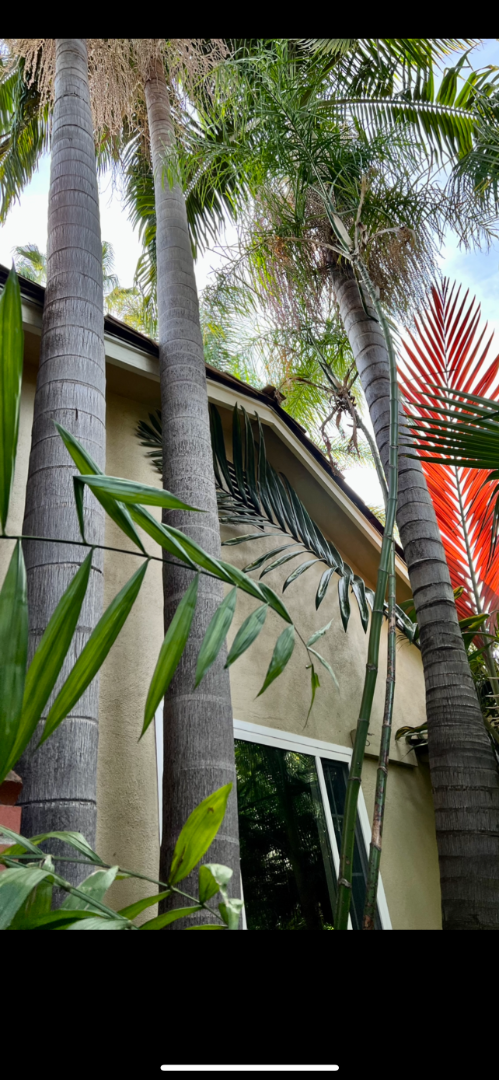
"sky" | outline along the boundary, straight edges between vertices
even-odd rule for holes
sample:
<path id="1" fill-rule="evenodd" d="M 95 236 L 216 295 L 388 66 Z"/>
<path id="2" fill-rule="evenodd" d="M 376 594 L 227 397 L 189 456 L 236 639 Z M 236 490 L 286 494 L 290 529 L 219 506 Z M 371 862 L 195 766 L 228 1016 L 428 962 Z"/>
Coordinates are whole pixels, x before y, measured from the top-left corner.
<path id="1" fill-rule="evenodd" d="M 482 317 L 496 333 L 491 349 L 499 353 L 499 241 L 494 243 L 489 251 L 471 252 L 460 251 L 454 236 L 449 232 L 440 252 L 439 259 L 442 272 L 452 280 L 456 279 L 477 298 L 481 305 Z M 20 201 L 11 210 L 6 222 L 0 229 L 0 263 L 9 267 L 12 262 L 12 248 L 34 242 L 42 251 L 46 251 L 47 239 L 47 216 L 50 163 L 49 156 L 45 154 L 34 177 L 23 193 Z M 141 252 L 141 247 L 137 232 L 133 230 L 121 202 L 120 193 L 109 174 L 100 180 L 101 237 L 112 244 L 115 254 L 115 268 L 122 286 L 128 287 L 132 285 L 136 265 Z M 367 504 L 377 506 L 382 502 L 381 493 L 373 470 L 358 466 L 345 470 L 345 478 Z M 211 271 L 221 265 L 221 256 L 209 250 L 199 256 L 195 266 L 198 291 L 202 290 L 209 280 Z M 474 66 L 499 65 L 499 40 L 485 39 L 484 44 L 472 54 Z"/>

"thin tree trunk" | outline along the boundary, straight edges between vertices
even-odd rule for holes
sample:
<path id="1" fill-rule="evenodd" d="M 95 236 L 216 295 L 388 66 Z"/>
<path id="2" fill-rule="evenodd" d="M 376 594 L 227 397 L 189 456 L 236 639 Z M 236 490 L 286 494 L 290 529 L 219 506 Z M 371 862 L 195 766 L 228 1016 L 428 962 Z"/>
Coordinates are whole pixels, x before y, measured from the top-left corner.
<path id="1" fill-rule="evenodd" d="M 194 266 L 188 230 L 184 196 L 179 186 L 171 187 L 161 179 L 165 154 L 174 144 L 168 92 L 162 65 L 159 61 L 152 66 L 145 90 L 154 176 L 157 231 L 157 279 L 161 394 L 163 427 L 164 487 L 206 512 L 202 516 L 187 512 L 169 513 L 165 520 L 186 532 L 214 556 L 220 556 L 220 538 L 211 445 L 205 367 Z M 221 584 L 203 576 L 199 582 L 197 609 L 190 638 L 164 704 L 163 833 L 159 876 L 165 881 L 176 839 L 185 820 L 199 802 L 228 781 L 234 784 L 222 830 L 210 848 L 209 860 L 229 866 L 234 870 L 234 895 L 239 895 L 239 850 L 233 725 L 229 678 L 224 668 L 225 648 L 198 688 L 194 691 L 195 664 L 204 633 L 223 596 Z M 167 566 L 164 571 L 165 629 L 169 623 L 192 576 L 188 571 Z M 187 892 L 197 889 L 196 875 L 186 883 Z"/>
<path id="2" fill-rule="evenodd" d="M 401 440 L 399 467 L 399 497 L 397 521 L 407 563 L 418 621 L 425 678 L 431 776 L 436 818 L 444 929 L 499 929 L 499 776 L 490 742 L 486 734 L 458 622 L 446 559 L 433 507 L 420 462 L 402 455 L 407 451 Z M 389 394 L 388 359 L 381 328 L 367 317 L 356 282 L 350 273 L 332 269 L 335 292 L 340 314 L 353 351 L 385 470 L 388 466 Z"/>
<path id="3" fill-rule="evenodd" d="M 80 539 L 71 480 L 76 470 L 54 426 L 54 419 L 70 430 L 90 452 L 101 468 L 105 468 L 105 369 L 101 241 L 93 129 L 88 84 L 87 48 L 83 39 L 58 39 L 56 45 L 55 104 L 53 122 L 49 204 L 47 278 L 23 532 L 32 535 Z M 98 680 L 94 680 L 71 714 L 39 751 L 28 751 L 18 769 L 22 777 L 23 831 L 28 836 L 56 829 L 81 831 L 92 845 L 95 839 L 98 726 Z M 25 543 L 30 617 L 30 648 L 32 654 L 55 607 L 86 553 L 85 549 L 58 544 Z M 57 691 L 102 612 L 102 554 L 95 553 L 89 586 L 69 655 L 57 684 Z M 96 500 L 90 495 L 86 509 L 86 536 L 91 542 L 104 543 L 104 514 Z M 87 868 L 68 865 L 65 876 L 76 882 L 86 875 Z M 37 745 L 42 725 L 31 746 Z"/>

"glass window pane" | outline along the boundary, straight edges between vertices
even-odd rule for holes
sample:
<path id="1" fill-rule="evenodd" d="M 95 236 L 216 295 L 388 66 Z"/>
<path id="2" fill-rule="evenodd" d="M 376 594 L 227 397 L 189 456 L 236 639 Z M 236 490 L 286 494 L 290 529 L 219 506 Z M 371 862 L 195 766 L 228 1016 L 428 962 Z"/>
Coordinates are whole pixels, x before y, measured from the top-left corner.
<path id="1" fill-rule="evenodd" d="M 335 889 L 334 869 L 315 764 L 313 756 L 236 739 L 236 756 L 242 877 L 248 929 L 273 930 L 316 930 L 331 929 Z"/>
<path id="2" fill-rule="evenodd" d="M 341 850 L 341 839 L 348 774 L 348 767 L 346 763 L 321 758 L 338 849 Z M 352 892 L 350 911 L 353 929 L 361 929 L 366 890 L 368 859 L 359 819 L 357 819 L 353 865 Z M 376 909 L 375 924 L 375 929 L 382 929 L 378 911 Z"/>

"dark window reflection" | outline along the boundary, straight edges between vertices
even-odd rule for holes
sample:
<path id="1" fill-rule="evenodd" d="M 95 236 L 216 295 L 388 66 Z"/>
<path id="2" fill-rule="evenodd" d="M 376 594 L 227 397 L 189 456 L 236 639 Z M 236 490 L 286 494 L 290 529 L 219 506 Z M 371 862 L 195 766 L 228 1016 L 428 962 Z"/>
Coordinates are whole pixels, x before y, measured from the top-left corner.
<path id="1" fill-rule="evenodd" d="M 242 875 L 248 930 L 317 930 L 332 929 L 336 886 L 336 879 L 314 757 L 307 754 L 236 740 L 236 754 Z M 346 786 L 347 765 L 323 759 L 324 769 L 337 840 L 339 845 Z M 354 929 L 360 929 L 365 889 L 366 854 L 361 834 L 357 837 L 354 870 L 352 924 Z"/>
<path id="2" fill-rule="evenodd" d="M 332 858 L 314 761 L 312 756 L 236 740 L 236 759 L 243 886 L 248 930 L 320 930 L 332 928 L 332 911 L 334 903 L 334 879 Z"/>
<path id="3" fill-rule="evenodd" d="M 321 759 L 323 768 L 338 849 L 341 849 L 341 839 L 348 773 L 348 767 L 346 763 L 334 761 L 330 759 Z M 352 888 L 352 894 L 350 906 L 350 913 L 353 929 L 361 929 L 365 899 L 368 862 L 368 858 L 359 820 L 357 819 L 353 865 Z M 381 929 L 381 925 L 378 912 L 376 912 L 375 921 L 375 929 Z"/>

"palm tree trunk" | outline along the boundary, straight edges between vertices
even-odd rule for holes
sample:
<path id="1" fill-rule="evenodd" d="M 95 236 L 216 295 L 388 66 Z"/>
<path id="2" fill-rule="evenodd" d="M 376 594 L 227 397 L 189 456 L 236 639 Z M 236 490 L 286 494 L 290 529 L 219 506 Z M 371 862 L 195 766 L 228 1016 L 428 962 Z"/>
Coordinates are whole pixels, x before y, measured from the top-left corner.
<path id="1" fill-rule="evenodd" d="M 58 39 L 56 45 L 55 103 L 53 122 L 49 202 L 47 278 L 23 532 L 28 535 L 80 539 L 74 501 L 72 477 L 76 470 L 54 426 L 54 419 L 70 430 L 90 452 L 101 468 L 105 468 L 105 370 L 101 240 L 93 129 L 88 84 L 87 48 L 83 39 Z M 29 750 L 18 768 L 22 776 L 23 831 L 28 836 L 56 829 L 81 831 L 92 845 L 95 839 L 98 726 L 98 680 L 94 680 L 75 708 L 51 739 L 31 756 Z M 32 654 L 55 607 L 87 551 L 69 544 L 25 543 L 30 617 L 30 648 Z M 62 683 L 102 612 L 102 559 L 96 552 L 89 587 L 70 651 L 56 688 Z M 96 500 L 90 495 L 86 509 L 86 539 L 101 545 L 104 541 L 104 514 Z M 85 876 L 87 868 L 68 865 L 66 876 L 75 882 Z M 32 745 L 39 741 L 40 729 Z"/>
<path id="2" fill-rule="evenodd" d="M 457 617 L 448 568 L 435 514 L 420 462 L 406 457 L 402 439 L 399 462 L 399 496 L 397 520 L 408 568 L 419 626 L 425 679 L 431 777 L 435 808 L 442 897 L 443 929 L 499 929 L 499 777 L 491 746 L 484 727 Z M 332 268 L 332 276 L 340 314 L 353 351 L 385 470 L 388 466 L 389 396 L 388 358 L 381 328 L 366 315 L 357 283 L 351 273 Z"/>
<path id="3" fill-rule="evenodd" d="M 175 145 L 168 91 L 161 61 L 154 62 L 144 85 L 154 174 L 157 229 L 157 280 L 160 368 L 163 433 L 164 487 L 205 511 L 201 516 L 186 512 L 170 512 L 164 520 L 182 529 L 214 556 L 220 556 L 220 539 L 211 446 L 205 366 L 195 276 L 183 193 L 178 185 L 171 187 L 161 179 L 165 153 Z M 210 860 L 229 866 L 234 870 L 235 894 L 239 895 L 239 852 L 233 722 L 228 671 L 224 671 L 225 649 L 198 689 L 193 690 L 195 666 L 202 638 L 223 594 L 221 584 L 203 576 L 199 582 L 197 609 L 190 638 L 164 704 L 163 834 L 159 876 L 165 881 L 176 839 L 185 820 L 199 802 L 228 781 L 234 784 L 222 830 L 210 848 Z M 186 571 L 165 565 L 164 576 L 165 629 L 169 623 L 192 575 Z M 198 888 L 195 880 L 186 884 L 187 891 Z"/>

